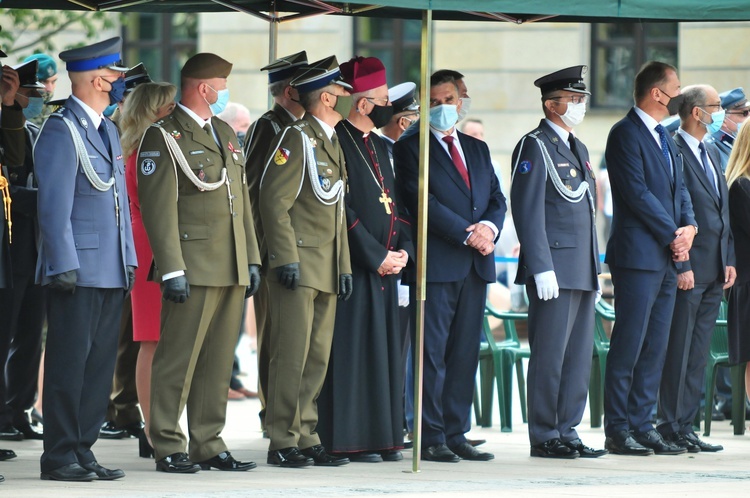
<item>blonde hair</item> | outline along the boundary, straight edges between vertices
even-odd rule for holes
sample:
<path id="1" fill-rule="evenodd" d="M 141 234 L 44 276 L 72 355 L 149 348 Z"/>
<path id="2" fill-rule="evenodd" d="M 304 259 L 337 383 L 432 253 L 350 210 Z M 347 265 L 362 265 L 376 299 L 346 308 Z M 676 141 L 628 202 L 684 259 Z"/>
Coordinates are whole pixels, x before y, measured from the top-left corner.
<path id="1" fill-rule="evenodd" d="M 750 122 L 748 125 L 742 126 L 734 142 L 731 154 L 728 161 L 726 173 L 727 184 L 729 188 L 736 180 L 743 177 L 750 178 Z"/>
<path id="2" fill-rule="evenodd" d="M 143 134 L 156 119 L 157 113 L 160 108 L 174 101 L 177 89 L 174 84 L 163 82 L 149 82 L 140 84 L 128 95 L 123 106 L 122 115 L 119 124 L 121 131 L 121 142 L 124 155 L 128 157 L 138 149 Z"/>

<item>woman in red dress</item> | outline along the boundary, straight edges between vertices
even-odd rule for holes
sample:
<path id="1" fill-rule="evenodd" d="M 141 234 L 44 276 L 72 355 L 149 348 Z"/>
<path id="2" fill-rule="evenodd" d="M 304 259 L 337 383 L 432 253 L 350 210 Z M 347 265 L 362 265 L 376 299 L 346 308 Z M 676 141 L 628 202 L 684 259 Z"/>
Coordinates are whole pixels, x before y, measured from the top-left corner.
<path id="1" fill-rule="evenodd" d="M 146 457 L 151 456 L 147 446 L 149 421 L 151 374 L 151 366 L 160 333 L 161 290 L 159 284 L 147 279 L 152 262 L 152 252 L 142 220 L 138 197 L 136 167 L 138 150 L 142 136 L 153 123 L 169 115 L 175 107 L 176 86 L 168 83 L 149 82 L 138 85 L 128 96 L 122 109 L 123 113 L 120 121 L 122 149 L 126 159 L 126 181 L 129 198 L 133 235 L 138 262 L 134 287 L 131 294 L 133 323 L 133 340 L 141 343 L 136 366 L 136 385 L 139 402 L 145 420 L 145 430 L 141 438 L 140 455 Z"/>

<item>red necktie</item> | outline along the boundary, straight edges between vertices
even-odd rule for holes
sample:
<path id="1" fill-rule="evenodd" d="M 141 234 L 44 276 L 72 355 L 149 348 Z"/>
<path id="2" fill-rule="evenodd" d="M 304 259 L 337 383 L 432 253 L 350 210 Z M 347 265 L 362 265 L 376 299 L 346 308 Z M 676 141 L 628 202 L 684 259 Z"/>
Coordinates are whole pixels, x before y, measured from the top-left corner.
<path id="1" fill-rule="evenodd" d="M 471 189 L 471 187 L 467 168 L 457 148 L 454 144 L 454 137 L 449 135 L 444 137 L 441 139 L 447 143 L 449 152 L 451 156 L 453 162 L 457 170 L 466 184 L 469 189 Z"/>

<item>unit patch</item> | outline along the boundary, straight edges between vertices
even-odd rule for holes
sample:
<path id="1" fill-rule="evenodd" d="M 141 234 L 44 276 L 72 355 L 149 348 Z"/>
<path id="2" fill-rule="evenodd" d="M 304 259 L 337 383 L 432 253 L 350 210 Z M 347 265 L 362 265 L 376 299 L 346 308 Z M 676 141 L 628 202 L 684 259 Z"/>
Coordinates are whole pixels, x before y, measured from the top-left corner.
<path id="1" fill-rule="evenodd" d="M 141 173 L 145 176 L 152 175 L 155 171 L 156 167 L 156 163 L 151 159 L 144 159 L 141 163 Z"/>
<path id="2" fill-rule="evenodd" d="M 521 174 L 526 174 L 530 172 L 532 168 L 532 163 L 527 160 L 523 160 L 518 166 L 518 172 Z"/>
<path id="3" fill-rule="evenodd" d="M 274 162 L 278 165 L 282 165 L 286 163 L 290 155 L 290 151 L 287 149 L 279 147 L 274 155 Z"/>

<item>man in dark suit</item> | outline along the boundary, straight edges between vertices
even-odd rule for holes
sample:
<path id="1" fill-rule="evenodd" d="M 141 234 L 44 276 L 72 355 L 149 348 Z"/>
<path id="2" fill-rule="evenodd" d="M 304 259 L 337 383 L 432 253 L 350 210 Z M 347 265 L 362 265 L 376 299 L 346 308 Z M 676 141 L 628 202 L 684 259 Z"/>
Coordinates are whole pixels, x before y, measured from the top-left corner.
<path id="1" fill-rule="evenodd" d="M 690 251 L 690 257 L 678 272 L 676 298 L 664 368 L 659 393 L 659 422 L 657 428 L 664 439 L 693 452 L 705 451 L 714 452 L 721 450 L 722 446 L 705 443 L 693 432 L 693 421 L 699 409 L 707 356 L 724 289 L 732 286 L 736 276 L 733 242 L 729 222 L 728 193 L 726 182 L 721 170 L 720 153 L 713 144 L 705 144 L 702 140 L 721 126 L 724 119 L 720 98 L 715 89 L 707 85 L 696 85 L 683 90 L 684 101 L 680 109 L 681 126 L 674 139 L 684 161 L 683 178 L 691 197 L 695 218 L 701 228 Z"/>
<path id="2" fill-rule="evenodd" d="M 66 62 L 72 85 L 72 96 L 45 122 L 34 148 L 34 162 L 38 183 L 38 217 L 42 243 L 37 266 L 37 282 L 48 287 L 48 326 L 45 357 L 44 400 L 45 413 L 44 452 L 41 458 L 41 478 L 46 480 L 87 481 L 95 479 L 116 479 L 124 476 L 123 471 L 107 469 L 98 464 L 91 448 L 96 441 L 105 416 L 115 363 L 120 318 L 124 296 L 132 287 L 136 262 L 124 174 L 124 163 L 118 134 L 113 122 L 101 115 L 108 105 L 121 100 L 124 90 L 123 68 L 120 61 L 121 38 L 113 38 L 93 45 L 62 52 L 59 57 Z"/>
<path id="3" fill-rule="evenodd" d="M 677 285 L 676 268 L 688 260 L 693 239 L 698 230 L 689 195 L 682 178 L 683 159 L 659 121 L 676 112 L 682 99 L 676 69 L 668 64 L 654 61 L 645 64 L 636 76 L 634 93 L 635 107 L 610 130 L 605 155 L 612 188 L 614 211 L 611 236 L 607 248 L 606 263 L 610 266 L 616 293 L 615 320 L 605 378 L 605 446 L 612 453 L 629 455 L 678 454 L 687 451 L 665 441 L 651 423 L 651 412 L 655 403 L 665 356 Z"/>
<path id="4" fill-rule="evenodd" d="M 461 107 L 458 86 L 454 78 L 442 72 L 430 78 L 430 167 L 426 277 L 427 281 L 424 324 L 424 378 L 422 459 L 454 463 L 460 458 L 472 460 L 491 460 L 495 455 L 478 451 L 466 441 L 465 434 L 470 428 L 469 414 L 474 386 L 487 283 L 495 281 L 493 250 L 504 221 L 506 204 L 492 166 L 488 147 L 485 143 L 456 131 L 455 127 Z M 393 152 L 400 197 L 412 218 L 413 237 L 416 241 L 419 230 L 416 221 L 419 184 L 419 133 L 396 142 Z M 413 268 L 403 276 L 410 285 L 411 302 L 416 300 L 415 272 Z"/>
<path id="5" fill-rule="evenodd" d="M 519 265 L 516 283 L 527 286 L 529 302 L 529 339 L 531 350 L 528 372 L 528 419 L 531 456 L 555 458 L 598 457 L 606 454 L 607 450 L 595 450 L 583 444 L 576 431 L 585 410 L 592 358 L 594 305 L 598 288 L 599 261 L 595 219 L 596 186 L 587 148 L 573 133 L 573 127 L 582 122 L 589 94 L 583 81 L 586 66 L 573 66 L 539 78 L 533 83 L 541 89 L 544 117 L 539 126 L 520 141 L 513 153 L 513 175 L 511 199 L 520 247 Z"/>

